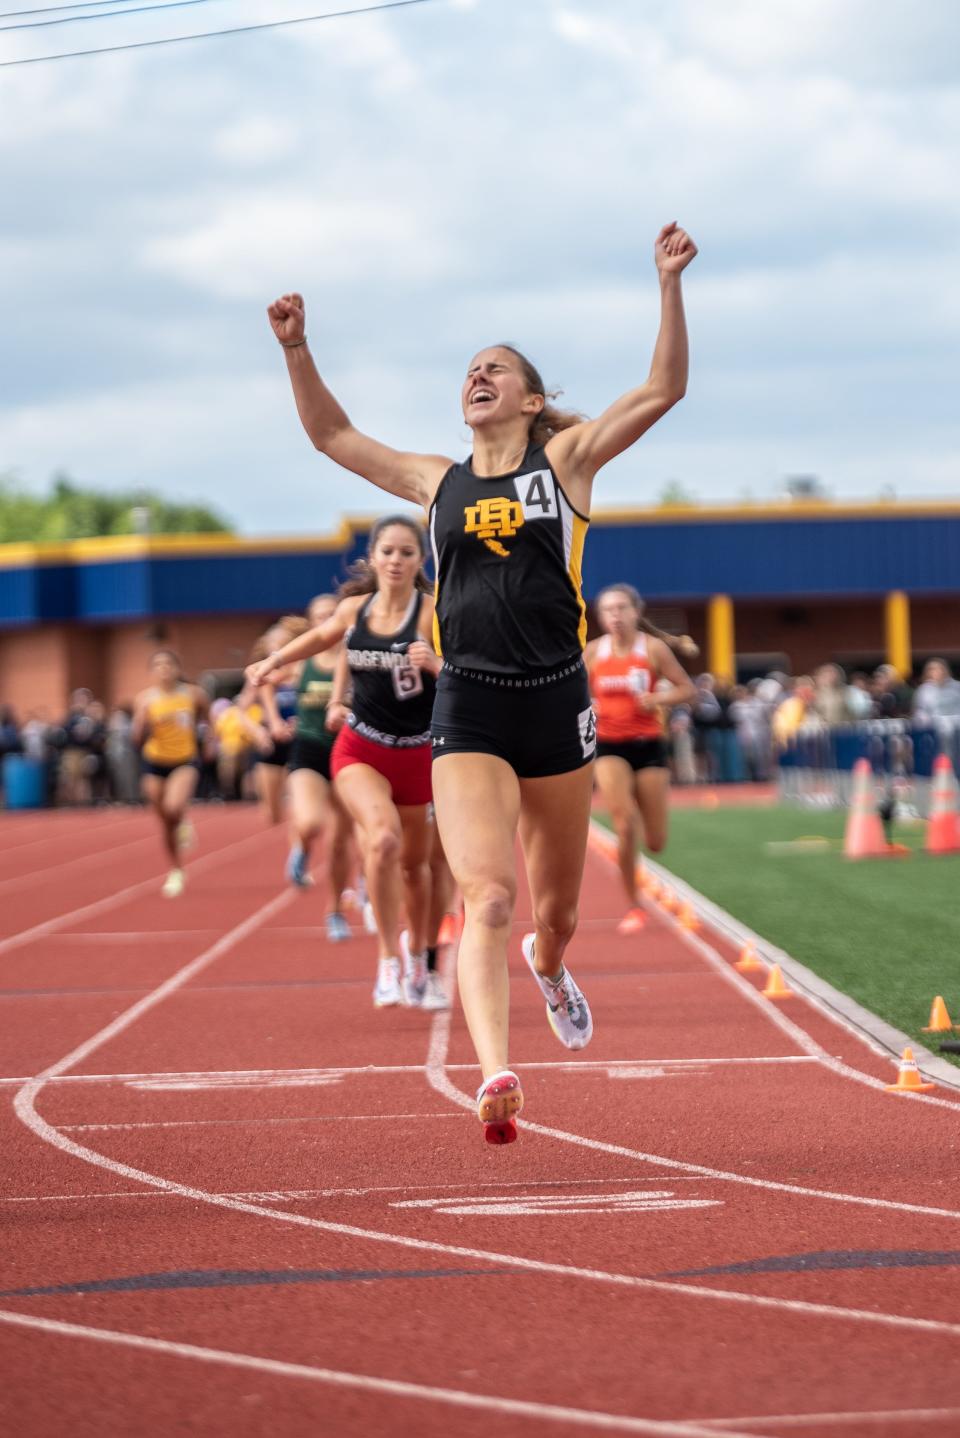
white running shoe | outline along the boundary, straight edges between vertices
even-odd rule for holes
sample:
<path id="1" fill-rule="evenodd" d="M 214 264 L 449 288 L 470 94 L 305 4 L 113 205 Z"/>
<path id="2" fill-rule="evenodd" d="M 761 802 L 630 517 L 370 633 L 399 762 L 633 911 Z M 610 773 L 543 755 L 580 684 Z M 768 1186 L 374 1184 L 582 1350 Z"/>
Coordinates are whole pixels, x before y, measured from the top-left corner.
<path id="1" fill-rule="evenodd" d="M 477 1094 L 477 1115 L 484 1128 L 484 1136 L 487 1142 L 496 1145 L 509 1144 L 517 1139 L 515 1117 L 523 1108 L 523 1096 L 519 1078 L 512 1070 L 502 1070 L 482 1082 Z"/>
<path id="2" fill-rule="evenodd" d="M 400 935 L 400 946 L 403 963 L 403 976 L 402 985 L 405 1004 L 410 1007 L 421 1007 L 426 989 L 427 977 L 426 955 L 411 952 L 408 930 L 403 930 Z"/>
<path id="3" fill-rule="evenodd" d="M 522 952 L 546 1000 L 547 1019 L 555 1035 L 564 1046 L 572 1050 L 582 1049 L 589 1043 L 593 1032 L 592 1016 L 587 1000 L 566 968 L 562 968 L 559 978 L 552 980 L 542 977 L 536 970 L 534 959 L 534 933 L 523 936 Z"/>
<path id="4" fill-rule="evenodd" d="M 334 943 L 344 942 L 351 938 L 351 930 L 348 922 L 342 913 L 335 911 L 326 915 L 326 935 L 329 942 Z"/>
<path id="5" fill-rule="evenodd" d="M 362 907 L 362 916 L 364 928 L 367 933 L 372 935 L 377 933 L 377 925 L 373 907 L 369 900 L 365 900 Z"/>
<path id="6" fill-rule="evenodd" d="M 373 992 L 374 1007 L 396 1006 L 403 1002 L 403 992 L 401 986 L 401 967 L 400 960 L 396 958 L 388 958 L 379 960 L 376 983 Z"/>
<path id="7" fill-rule="evenodd" d="M 447 1010 L 451 1007 L 449 997 L 441 974 L 436 971 L 428 971 L 421 1007 L 426 1010 Z"/>
<path id="8" fill-rule="evenodd" d="M 185 885 L 185 876 L 182 869 L 174 868 L 169 873 L 162 887 L 161 892 L 164 897 L 169 898 L 179 897 L 183 893 Z"/>

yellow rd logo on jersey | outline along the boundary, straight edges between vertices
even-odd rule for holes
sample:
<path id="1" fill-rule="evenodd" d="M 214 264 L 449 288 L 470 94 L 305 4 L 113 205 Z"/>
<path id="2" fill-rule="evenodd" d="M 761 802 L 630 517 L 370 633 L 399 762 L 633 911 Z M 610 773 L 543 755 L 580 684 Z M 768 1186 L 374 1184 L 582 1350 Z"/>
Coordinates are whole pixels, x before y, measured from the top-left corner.
<path id="1" fill-rule="evenodd" d="M 481 499 L 474 505 L 465 507 L 465 533 L 473 533 L 493 552 L 503 557 L 509 557 L 510 551 L 501 544 L 500 540 L 514 537 L 525 521 L 521 502 L 502 496 Z"/>
<path id="2" fill-rule="evenodd" d="M 465 507 L 465 533 L 474 534 L 495 554 L 507 558 L 511 552 L 501 541 L 513 538 L 527 521 L 543 518 L 556 518 L 558 513 L 556 487 L 550 470 L 540 470 L 519 476 L 513 482 L 518 498 L 512 499 L 502 495 L 482 498 L 475 504 Z"/>

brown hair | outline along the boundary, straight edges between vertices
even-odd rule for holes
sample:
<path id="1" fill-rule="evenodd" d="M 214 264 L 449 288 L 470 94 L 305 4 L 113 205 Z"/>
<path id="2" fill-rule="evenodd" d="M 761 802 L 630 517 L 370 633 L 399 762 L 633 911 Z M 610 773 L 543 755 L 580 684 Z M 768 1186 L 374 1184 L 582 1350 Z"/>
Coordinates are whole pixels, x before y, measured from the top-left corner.
<path id="1" fill-rule="evenodd" d="M 374 594 L 378 588 L 377 576 L 370 559 L 381 536 L 387 528 L 397 525 L 407 528 L 415 537 L 419 546 L 422 560 L 426 559 L 426 538 L 423 526 L 409 515 L 396 514 L 383 517 L 376 521 L 369 534 L 366 555 L 350 566 L 347 579 L 340 585 L 337 595 L 339 599 L 365 594 Z M 414 587 L 422 593 L 433 593 L 433 588 L 421 563 L 415 578 Z"/>
<path id="2" fill-rule="evenodd" d="M 664 642 L 673 650 L 688 657 L 696 657 L 699 653 L 699 648 L 689 636 L 673 636 L 662 630 L 644 617 L 645 602 L 637 590 L 631 585 L 625 582 L 618 582 L 607 586 L 597 595 L 596 602 L 598 606 L 604 595 L 613 592 L 621 593 L 630 601 L 637 613 L 638 628 L 645 633 Z"/>
<path id="3" fill-rule="evenodd" d="M 285 615 L 274 621 L 255 641 L 251 648 L 249 658 L 249 663 L 255 663 L 267 657 L 271 653 L 273 648 L 268 637 L 274 629 L 282 629 L 288 641 L 307 632 L 310 627 L 308 620 L 302 615 Z"/>
<path id="4" fill-rule="evenodd" d="M 561 390 L 547 390 L 539 371 L 527 357 L 512 344 L 502 343 L 491 347 L 507 350 L 518 359 L 524 380 L 530 392 L 544 397 L 544 407 L 533 417 L 529 431 L 529 441 L 535 445 L 543 445 L 554 435 L 583 421 L 586 417 L 580 412 L 560 409 L 551 402 L 561 395 Z"/>

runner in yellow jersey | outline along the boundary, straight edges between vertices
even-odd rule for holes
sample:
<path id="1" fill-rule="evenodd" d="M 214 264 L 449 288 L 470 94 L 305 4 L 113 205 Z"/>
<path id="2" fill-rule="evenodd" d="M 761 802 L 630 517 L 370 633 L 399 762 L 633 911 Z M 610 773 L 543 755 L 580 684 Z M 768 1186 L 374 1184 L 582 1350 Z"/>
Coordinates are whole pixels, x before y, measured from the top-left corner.
<path id="1" fill-rule="evenodd" d="M 182 862 L 185 835 L 184 818 L 196 788 L 199 770 L 198 723 L 209 715 L 209 699 L 202 689 L 184 681 L 179 659 L 172 650 L 159 650 L 150 659 L 151 685 L 136 697 L 133 730 L 134 743 L 142 748 L 142 793 L 160 821 L 163 844 L 172 865 L 161 891 L 167 897 L 177 897 L 182 893 L 185 883 Z"/>

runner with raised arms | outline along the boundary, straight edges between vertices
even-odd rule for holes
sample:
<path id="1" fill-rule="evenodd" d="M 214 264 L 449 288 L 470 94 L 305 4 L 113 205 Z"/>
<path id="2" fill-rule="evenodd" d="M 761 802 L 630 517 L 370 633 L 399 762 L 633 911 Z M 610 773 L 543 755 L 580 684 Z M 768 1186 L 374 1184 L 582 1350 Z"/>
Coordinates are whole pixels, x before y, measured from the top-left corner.
<path id="1" fill-rule="evenodd" d="M 590 1007 L 563 962 L 576 925 L 591 802 L 595 730 L 582 654 L 587 632 L 580 567 L 594 477 L 602 467 L 627 449 L 683 396 L 687 383 L 688 353 L 680 275 L 697 253 L 691 238 L 673 222 L 661 230 L 654 245 L 661 292 L 661 323 L 648 378 L 591 421 L 555 408 L 534 366 L 510 345 L 481 350 L 469 365 L 461 394 L 464 418 L 473 432 L 474 450 L 467 462 L 394 450 L 358 432 L 320 377 L 306 344 L 304 298 L 291 292 L 269 306 L 269 320 L 284 351 L 301 422 L 316 447 L 343 467 L 428 510 L 437 571 L 436 641 L 444 657 L 433 720 L 434 794 L 441 839 L 466 907 L 459 956 L 459 982 L 464 1011 L 482 1071 L 476 1109 L 490 1143 L 510 1143 L 523 1101 L 519 1077 L 508 1066 L 509 987 L 507 957 L 516 891 L 514 843 L 519 830 L 533 903 L 534 929 L 521 946 L 542 990 L 551 1027 L 567 1048 L 583 1048 L 592 1034 Z"/>

